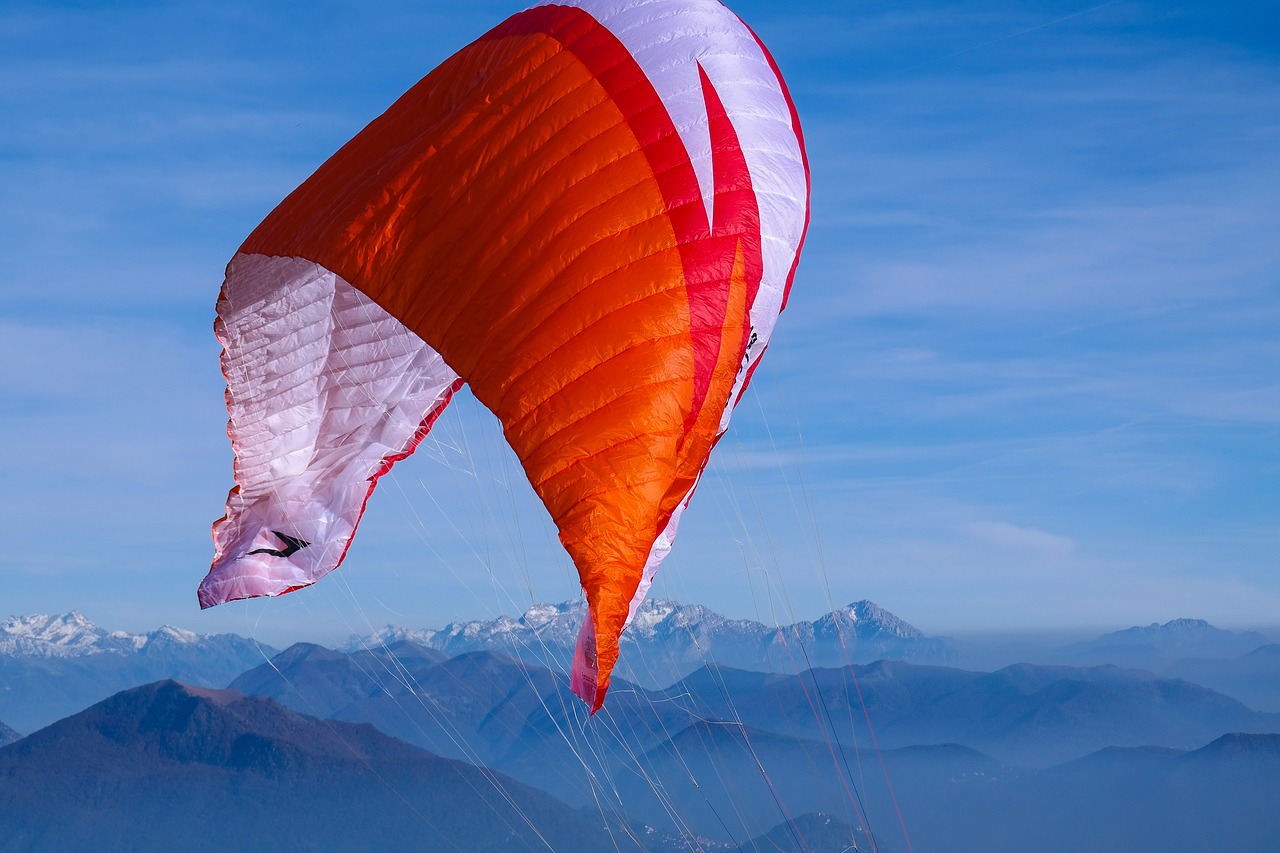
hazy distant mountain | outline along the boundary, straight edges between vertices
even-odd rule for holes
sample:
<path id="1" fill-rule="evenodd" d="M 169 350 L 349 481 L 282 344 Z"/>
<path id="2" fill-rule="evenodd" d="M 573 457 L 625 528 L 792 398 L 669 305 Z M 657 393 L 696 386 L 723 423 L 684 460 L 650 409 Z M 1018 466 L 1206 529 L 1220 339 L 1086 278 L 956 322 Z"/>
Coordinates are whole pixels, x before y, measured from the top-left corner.
<path id="1" fill-rule="evenodd" d="M 593 808 L 581 812 L 498 774 L 431 755 L 364 726 L 307 718 L 266 699 L 163 682 L 129 690 L 0 750 L 0 850 L 203 851 L 464 849 L 671 850 L 700 837 L 695 849 L 723 851 L 871 849 L 869 829 L 881 853 L 940 850 L 956 853 L 1078 853 L 1083 850 L 1131 853 L 1271 853 L 1280 841 L 1280 735 L 1225 735 L 1199 749 L 1109 748 L 1048 770 L 1013 770 L 972 749 L 950 744 L 892 749 L 791 736 L 707 718 L 636 737 L 653 743 L 630 763 L 597 775 Z M 563 732 L 584 753 L 603 748 L 595 734 L 628 725 L 620 714 Z M 497 655 L 467 655 L 473 666 L 499 666 Z M 737 679 L 726 671 L 726 683 L 759 684 L 773 676 Z M 617 814 L 624 803 L 635 823 Z"/>
<path id="2" fill-rule="evenodd" d="M 1255 632 L 1234 632 L 1216 628 L 1205 620 L 1181 618 L 1161 624 L 1155 623 L 1145 626 L 1137 626 L 1103 635 L 1093 640 L 1068 646 L 1061 650 L 1064 657 L 1082 663 L 1110 663 L 1159 670 L 1179 659 L 1191 657 L 1204 658 L 1233 657 L 1244 654 L 1268 643 L 1267 638 Z"/>
<path id="3" fill-rule="evenodd" d="M 958 845 L 948 840 L 942 847 L 962 853 L 966 849 L 988 853 L 1110 851 L 1117 853 L 1220 853 L 1270 853 L 1280 849 L 1280 765 L 1280 734 L 1229 734 L 1193 751 L 1140 748 L 1110 748 L 1068 764 L 1020 777 L 1015 785 L 997 785 L 980 801 L 966 803 L 953 811 L 940 804 L 937 815 L 944 820 L 956 813 L 951 835 L 973 843 Z M 936 850 L 940 834 L 931 831 L 931 838 L 922 836 L 920 850 L 930 840 Z M 935 827 L 921 823 L 922 833 Z"/>
<path id="4" fill-rule="evenodd" d="M 844 826 L 870 826 L 880 851 L 946 851 L 950 853 L 1079 853 L 1083 851 L 1114 853 L 1273 853 L 1280 846 L 1280 735 L 1226 735 L 1193 752 L 1161 748 L 1110 748 L 1064 765 L 1042 770 L 1012 770 L 979 753 L 956 746 L 926 746 L 896 750 L 832 750 L 829 742 L 797 740 L 734 726 L 698 724 L 645 754 L 642 762 L 648 778 L 618 774 L 621 795 L 642 820 L 664 828 L 682 823 L 694 832 L 739 834 L 772 822 L 779 825 L 768 834 L 780 847 L 762 845 L 755 849 L 793 849 L 800 846 L 789 829 L 788 811 L 814 808 L 836 816 Z M 807 832 L 795 833 L 807 843 Z"/>
<path id="5" fill-rule="evenodd" d="M 618 677 L 649 688 L 661 688 L 710 663 L 757 671 L 794 673 L 815 666 L 839 666 L 885 659 L 930 663 L 951 663 L 958 659 L 954 646 L 946 640 L 927 637 L 919 630 L 869 601 L 859 601 L 812 621 L 774 627 L 750 620 L 733 620 L 700 605 L 687 605 L 664 599 L 646 599 L 621 638 L 621 654 L 616 671 Z M 452 623 L 441 629 L 408 629 L 390 625 L 369 637 L 353 638 L 344 648 L 350 651 L 406 640 L 453 655 L 480 650 L 495 651 L 559 670 L 568 664 L 586 608 L 582 600 L 554 605 L 537 604 L 518 618 L 502 616 L 492 620 Z"/>
<path id="6" fill-rule="evenodd" d="M 145 634 L 105 631 L 76 611 L 58 616 L 39 615 L 10 618 L 0 624 L 0 718 L 22 732 L 30 732 L 126 688 L 168 677 L 203 686 L 221 687 L 243 671 L 272 657 L 277 650 L 232 634 L 202 635 L 167 626 Z"/>
<path id="7" fill-rule="evenodd" d="M 0 722 L 0 746 L 4 746 L 17 740 L 22 736 L 19 733 L 4 723 Z"/>
<path id="8" fill-rule="evenodd" d="M 1134 627 L 1066 645 L 1048 635 L 1031 634 L 967 638 L 958 642 L 965 664 L 976 669 L 994 669 L 1020 662 L 1082 666 L 1110 664 L 1145 669 L 1169 678 L 1182 678 L 1236 698 L 1255 710 L 1280 713 L 1280 645 L 1255 632 L 1236 632 L 1219 629 L 1202 619 L 1178 619 L 1165 623 Z"/>
<path id="9" fill-rule="evenodd" d="M 1239 699 L 1254 709 L 1280 713 L 1280 644 L 1267 644 L 1238 657 L 1220 658 L 1184 658 L 1168 666 L 1164 672 L 1214 689 Z"/>
<path id="10" fill-rule="evenodd" d="M 390 646 L 345 654 L 301 643 L 232 682 L 233 689 L 271 697 L 295 709 L 344 721 L 372 723 L 382 731 L 439 754 L 489 766 L 543 789 L 576 806 L 595 802 L 591 774 L 605 775 L 615 758 L 637 749 L 646 749 L 693 719 L 685 708 L 615 678 L 606 710 L 592 719 L 586 706 L 571 692 L 563 674 L 495 652 L 472 652 L 451 658 L 405 641 Z"/>
<path id="11" fill-rule="evenodd" d="M 339 652 L 308 644 L 297 644 L 264 665 L 248 671 L 231 683 L 231 689 L 272 698 L 304 713 L 355 722 L 371 722 L 381 730 L 444 756 L 494 765 L 510 740 L 525 727 L 529 709 L 565 689 L 559 677 L 544 669 L 489 652 L 476 652 L 452 658 L 403 640 L 388 647 L 349 653 Z"/>
<path id="12" fill-rule="evenodd" d="M 188 851 L 369 850 L 445 850 L 505 851 L 515 849 L 615 850 L 599 827 L 545 794 L 498 775 L 434 756 L 377 732 L 374 728 L 303 717 L 267 699 L 161 682 L 124 692 L 0 750 L 0 850 Z"/>
<path id="13" fill-rule="evenodd" d="M 880 661 L 864 667 L 816 670 L 799 676 L 764 675 L 709 669 L 695 674 L 665 691 L 670 698 L 683 697 L 694 713 L 707 718 L 736 720 L 757 728 L 804 739 L 827 740 L 836 732 L 843 743 L 868 743 L 874 734 L 882 747 L 949 742 L 965 744 L 1014 765 L 1044 766 L 1072 759 L 1107 746 L 1158 745 L 1190 749 L 1232 731 L 1280 732 L 1280 715 L 1255 712 L 1234 699 L 1198 685 L 1141 671 L 1109 666 L 1087 668 L 1022 664 L 989 673 Z"/>
<path id="14" fill-rule="evenodd" d="M 634 772 L 639 756 L 696 722 L 732 722 L 775 736 L 844 747 L 873 744 L 893 748 L 951 742 L 983 751 L 1016 766 L 1047 766 L 1114 745 L 1195 748 L 1229 731 L 1280 731 L 1280 715 L 1254 712 L 1235 700 L 1197 685 L 1136 670 L 1018 665 L 991 674 L 894 662 L 786 675 L 707 667 L 663 691 L 649 691 L 618 680 L 601 715 L 590 719 L 559 673 L 502 655 L 481 651 L 443 660 L 438 652 L 405 643 L 348 654 L 300 644 L 233 682 L 234 688 L 270 696 L 298 709 L 343 720 L 373 723 L 384 731 L 441 754 L 487 764 L 578 806 L 595 797 L 590 777 Z"/>
<path id="15" fill-rule="evenodd" d="M 953 744 L 877 750 L 824 740 L 807 740 L 722 721 L 699 721 L 677 732 L 641 755 L 635 764 L 645 772 L 617 772 L 612 778 L 621 800 L 640 821 L 665 829 L 683 825 L 698 833 L 741 840 L 769 833 L 776 838 L 784 837 L 795 813 L 812 810 L 836 817 L 844 826 L 870 828 L 881 851 L 906 851 L 894 817 L 898 808 L 906 808 L 912 819 L 930 820 L 927 808 L 912 805 L 925 799 L 935 800 L 956 789 L 987 786 L 1013 772 L 985 754 Z M 952 850 L 946 846 L 919 849 Z"/>

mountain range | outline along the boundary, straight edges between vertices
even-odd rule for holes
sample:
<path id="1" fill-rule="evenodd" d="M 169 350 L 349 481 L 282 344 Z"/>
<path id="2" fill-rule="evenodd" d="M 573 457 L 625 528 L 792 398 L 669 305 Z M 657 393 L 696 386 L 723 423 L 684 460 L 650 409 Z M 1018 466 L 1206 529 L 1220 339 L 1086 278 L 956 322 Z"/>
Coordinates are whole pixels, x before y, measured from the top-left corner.
<path id="1" fill-rule="evenodd" d="M 1220 629 L 1201 619 L 1176 619 L 1162 624 L 1154 623 L 1105 634 L 1095 639 L 1061 648 L 1055 657 L 1058 662 L 1076 664 L 1109 663 L 1142 668 L 1170 677 L 1181 678 L 1231 695 L 1257 710 L 1280 712 L 1280 644 L 1270 642 L 1266 636 L 1254 631 L 1233 632 Z"/>
<path id="2" fill-rule="evenodd" d="M 1203 685 L 1240 699 L 1251 707 L 1261 710 L 1280 712 L 1280 644 L 1268 644 L 1236 657 L 1221 658 L 1191 657 L 1180 659 L 1167 666 L 1163 672 Z"/>
<path id="3" fill-rule="evenodd" d="M 1142 853 L 1234 851 L 1238 853 L 1269 853 L 1280 845 L 1280 734 L 1227 734 L 1193 751 L 1146 747 L 1108 748 L 1072 762 L 1040 770 L 1012 769 L 981 753 L 950 744 L 888 750 L 848 749 L 832 754 L 824 742 L 804 741 L 728 726 L 699 723 L 638 759 L 646 774 L 618 774 L 619 794 L 639 820 L 664 828 L 679 825 L 698 833 L 746 832 L 779 819 L 791 803 L 837 816 L 844 823 L 868 821 L 880 851 L 936 851 L 940 853 Z"/>
<path id="4" fill-rule="evenodd" d="M 841 666 L 883 659 L 940 664 L 957 662 L 960 654 L 949 640 L 930 637 L 867 599 L 844 606 L 813 621 L 769 625 L 751 620 L 731 619 L 704 607 L 651 597 L 641 604 L 620 641 L 621 651 L 615 676 L 648 688 L 662 688 L 709 664 L 792 674 L 815 667 Z M 553 605 L 534 605 L 518 618 L 500 616 L 491 620 L 454 622 L 440 629 L 409 629 L 390 625 L 371 635 L 351 638 L 343 649 L 353 651 L 406 640 L 451 656 L 476 651 L 496 651 L 559 671 L 569 663 L 586 607 L 580 600 Z"/>
<path id="5" fill-rule="evenodd" d="M 1079 663 L 1108 663 L 1160 670 L 1184 658 L 1231 658 L 1246 654 L 1269 643 L 1264 635 L 1252 631 L 1236 632 L 1220 629 L 1201 619 L 1182 618 L 1111 632 L 1086 642 L 1069 645 L 1061 650 L 1064 660 Z"/>
<path id="6" fill-rule="evenodd" d="M 1234 699 L 1195 684 L 1119 667 L 1014 666 L 992 673 L 883 661 L 868 665 L 784 675 L 709 666 L 659 692 L 618 680 L 598 723 L 572 697 L 563 674 L 493 652 L 473 652 L 450 658 L 435 650 L 404 642 L 348 654 L 301 643 L 232 682 L 233 689 L 270 697 L 301 711 L 344 721 L 365 722 L 436 753 L 490 766 L 579 805 L 600 797 L 591 780 L 633 770 L 639 754 L 655 748 L 696 724 L 732 725 L 773 736 L 846 748 L 876 744 L 886 749 L 954 742 L 990 755 L 1011 766 L 1042 767 L 1078 758 L 1104 747 L 1153 745 L 1190 750 L 1229 732 L 1280 732 L 1280 715 L 1253 711 Z M 675 751 L 687 759 L 687 746 Z"/>
<path id="7" fill-rule="evenodd" d="M 222 687 L 245 670 L 273 657 L 279 650 L 233 634 L 203 635 L 168 626 L 143 634 L 105 631 L 76 611 L 58 616 L 40 615 L 13 617 L 0 624 L 0 719 L 20 732 L 31 732 L 127 688 L 168 677 L 199 686 Z"/>
<path id="8" fill-rule="evenodd" d="M 690 833 L 656 829 L 604 808 L 574 810 L 550 796 L 490 770 L 442 758 L 385 735 L 370 726 L 321 720 L 291 711 L 272 700 L 164 681 L 129 689 L 0 750 L 0 851 L 83 850 L 128 853 L 307 850 L 377 851 L 418 849 L 468 851 L 553 850 L 670 852 L 689 849 Z M 784 826 L 771 826 L 740 850 L 787 850 L 791 836 L 801 840 L 807 853 L 834 853 L 868 835 L 827 815 L 804 814 Z M 695 837 L 698 850 L 738 853 L 738 845 Z"/>
<path id="9" fill-rule="evenodd" d="M 434 756 L 378 732 L 373 728 L 304 717 L 269 700 L 165 681 L 125 691 L 0 750 L 0 850 L 195 851 L 317 850 L 376 851 L 399 849 L 502 851 L 517 849 L 615 850 L 607 833 L 598 825 L 547 795 L 488 771 Z"/>
<path id="10" fill-rule="evenodd" d="M 965 644 L 930 636 L 869 601 L 858 601 L 815 620 L 781 626 L 728 618 L 703 606 L 653 599 L 640 608 L 624 637 L 617 678 L 648 689 L 662 689 L 708 665 L 785 674 L 884 660 L 956 666 L 968 659 Z M 201 635 L 168 626 L 141 635 L 101 629 L 77 612 L 56 616 L 11 617 L 0 625 L 0 721 L 27 733 L 127 687 L 167 677 L 202 686 L 223 687 L 243 672 L 271 658 L 277 650 L 235 635 Z M 1079 665 L 1121 662 L 1216 689 L 1261 710 L 1280 712 L 1280 645 L 1265 646 L 1262 635 L 1222 631 L 1200 620 L 1183 619 L 1108 634 L 1087 643 L 1043 651 L 1042 661 Z M 351 638 L 344 650 L 373 649 L 407 639 L 444 657 L 480 650 L 496 651 L 559 672 L 568 663 L 582 613 L 581 603 L 535 605 L 520 616 L 453 623 L 439 630 L 387 626 L 372 636 Z"/>
<path id="11" fill-rule="evenodd" d="M 1280 672 L 1280 648 L 1191 619 L 1131 629 L 1066 649 L 1080 665 L 1019 664 L 985 672 L 877 656 L 875 649 L 923 650 L 931 638 L 864 601 L 812 622 L 769 628 L 693 606 L 656 601 L 632 625 L 643 684 L 616 677 L 605 709 L 594 716 L 569 691 L 561 667 L 578 625 L 572 605 L 544 605 L 514 619 L 459 623 L 435 633 L 388 629 L 338 650 L 302 643 L 279 653 L 233 635 L 201 636 L 170 627 L 139 635 L 103 631 L 79 615 L 10 618 L 0 628 L 0 715 L 21 731 L 52 707 L 130 679 L 127 689 L 21 740 L 0 724 L 0 849 L 371 849 L 353 833 L 375 824 L 383 846 L 478 849 L 540 848 L 525 831 L 559 834 L 554 849 L 745 850 L 1014 851 L 1279 850 L 1280 715 L 1259 712 L 1232 698 L 1250 687 L 1262 697 Z M 1092 654 L 1127 648 L 1164 662 L 1160 672 L 1093 663 Z M 147 671 L 196 672 L 206 686 L 143 682 Z M 764 650 L 749 669 L 709 661 L 748 653 Z M 343 808 L 374 821 L 337 827 Z M 849 647 L 862 648 L 874 662 L 850 665 Z M 503 804 L 531 819 L 501 824 Z M 51 818 L 48 803 L 70 804 L 64 816 Z M 120 847 L 90 844 L 95 831 Z M 456 790 L 486 791 L 464 803 Z M 352 791 L 339 803 L 331 790 Z M 1206 685 L 1230 686 L 1231 697 Z"/>
<path id="12" fill-rule="evenodd" d="M 1110 748 L 1043 770 L 1016 769 L 958 744 L 879 749 L 778 735 L 729 721 L 697 720 L 633 756 L 631 767 L 597 779 L 597 790 L 612 797 L 578 810 L 498 772 L 432 755 L 366 726 L 304 716 L 262 697 L 160 682 L 125 691 L 0 750 L 0 851 L 53 850 L 137 851 L 294 850 L 635 850 L 667 853 L 680 849 L 739 853 L 784 850 L 830 853 L 852 849 L 929 853 L 1077 853 L 1081 850 L 1138 853 L 1231 851 L 1265 853 L 1280 844 L 1280 734 L 1228 734 L 1192 751 L 1157 747 Z M 617 724 L 597 717 L 571 737 L 591 743 L 590 728 Z"/>

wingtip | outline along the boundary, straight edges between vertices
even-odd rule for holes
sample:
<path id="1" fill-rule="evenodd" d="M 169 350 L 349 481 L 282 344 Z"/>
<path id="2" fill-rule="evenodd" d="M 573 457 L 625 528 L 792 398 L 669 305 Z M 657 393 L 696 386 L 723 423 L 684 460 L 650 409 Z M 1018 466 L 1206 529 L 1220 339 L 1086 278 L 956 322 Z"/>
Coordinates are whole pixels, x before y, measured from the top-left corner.
<path id="1" fill-rule="evenodd" d="M 602 687 L 595 683 L 594 673 L 582 673 L 586 678 L 579 678 L 579 673 L 575 672 L 571 679 L 571 689 L 590 709 L 589 713 L 593 716 L 602 708 L 608 690 L 607 685 Z"/>
<path id="2" fill-rule="evenodd" d="M 607 682 L 603 686 L 599 684 L 599 670 L 594 622 L 589 608 L 579 633 L 570 674 L 570 688 L 590 709 L 590 714 L 594 715 L 603 705 L 608 687 Z"/>

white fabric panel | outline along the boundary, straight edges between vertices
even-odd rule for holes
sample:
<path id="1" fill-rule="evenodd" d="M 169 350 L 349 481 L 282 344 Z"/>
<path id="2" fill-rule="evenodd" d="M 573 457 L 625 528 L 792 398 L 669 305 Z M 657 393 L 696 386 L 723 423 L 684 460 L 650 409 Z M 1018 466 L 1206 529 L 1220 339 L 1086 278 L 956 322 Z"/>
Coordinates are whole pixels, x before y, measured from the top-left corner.
<path id="1" fill-rule="evenodd" d="M 202 607 L 245 597 L 279 594 L 311 583 L 336 567 L 344 555 L 377 476 L 397 456 L 412 451 L 422 428 L 447 402 L 458 377 L 432 348 L 344 280 L 314 263 L 300 259 L 238 254 L 231 262 L 219 301 L 215 330 L 224 347 L 222 366 L 228 382 L 227 398 L 237 486 L 228 497 L 226 517 L 214 525 L 215 559 L 198 593 Z M 280 534 L 308 544 L 294 549 Z"/>

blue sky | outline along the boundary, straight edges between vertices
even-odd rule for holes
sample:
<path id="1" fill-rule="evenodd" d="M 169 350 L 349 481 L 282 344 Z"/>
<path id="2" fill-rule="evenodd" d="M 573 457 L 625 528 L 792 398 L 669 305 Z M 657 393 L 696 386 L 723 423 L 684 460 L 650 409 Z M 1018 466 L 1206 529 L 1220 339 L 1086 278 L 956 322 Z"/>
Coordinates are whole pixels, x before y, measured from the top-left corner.
<path id="1" fill-rule="evenodd" d="M 690 512 L 655 592 L 770 621 L 812 618 L 840 603 L 868 597 L 930 633 L 1050 627 L 1102 630 L 1190 615 L 1227 627 L 1280 626 L 1280 76 L 1279 16 L 1272 3 L 1112 2 L 732 3 L 772 48 L 799 104 L 813 168 L 813 223 L 791 304 Z M 82 611 L 105 627 L 144 631 L 161 624 L 254 634 L 269 642 L 338 639 L 373 624 L 435 625 L 573 597 L 577 580 L 489 415 L 463 398 L 418 453 L 378 489 L 345 567 L 322 584 L 282 598 L 197 611 L 194 591 L 210 560 L 209 523 L 222 512 L 231 466 L 212 317 L 223 266 L 256 223 L 325 158 L 442 59 L 520 7 L 505 2 L 267 3 L 13 3 L 0 10 L 0 471 L 0 593 L 8 613 Z"/>

